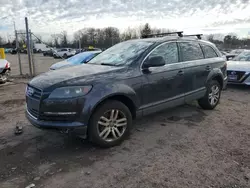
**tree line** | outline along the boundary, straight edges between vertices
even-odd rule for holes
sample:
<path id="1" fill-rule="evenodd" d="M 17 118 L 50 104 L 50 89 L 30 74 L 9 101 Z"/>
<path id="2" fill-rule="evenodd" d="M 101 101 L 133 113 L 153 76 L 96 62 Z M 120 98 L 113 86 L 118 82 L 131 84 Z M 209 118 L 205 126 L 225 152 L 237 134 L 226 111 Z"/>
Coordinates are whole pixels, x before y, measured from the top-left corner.
<path id="1" fill-rule="evenodd" d="M 43 41 L 41 36 L 37 36 L 33 38 L 34 42 L 40 43 L 41 42 L 45 43 L 49 46 L 59 48 L 66 47 L 79 48 L 80 45 L 82 49 L 83 47 L 93 46 L 99 48 L 107 48 L 113 45 L 122 41 L 139 38 L 144 35 L 161 33 L 166 32 L 173 32 L 174 30 L 167 29 L 163 28 L 153 28 L 147 23 L 143 25 L 136 27 L 128 27 L 125 31 L 121 32 L 118 28 L 113 27 L 99 28 L 85 28 L 75 32 L 73 36 L 73 40 L 70 40 L 68 35 L 66 31 L 56 34 L 51 35 L 50 39 L 46 41 Z M 225 36 L 220 35 L 218 38 L 218 34 L 211 34 L 205 37 L 204 38 L 211 42 L 215 44 L 221 49 L 249 48 L 250 48 L 250 39 L 244 38 L 242 39 L 238 38 L 236 34 L 231 33 Z M 16 42 L 15 40 L 6 42 L 0 35 L 0 46 L 11 47 L 15 47 Z M 25 42 L 25 35 L 19 37 L 19 43 L 21 47 Z"/>

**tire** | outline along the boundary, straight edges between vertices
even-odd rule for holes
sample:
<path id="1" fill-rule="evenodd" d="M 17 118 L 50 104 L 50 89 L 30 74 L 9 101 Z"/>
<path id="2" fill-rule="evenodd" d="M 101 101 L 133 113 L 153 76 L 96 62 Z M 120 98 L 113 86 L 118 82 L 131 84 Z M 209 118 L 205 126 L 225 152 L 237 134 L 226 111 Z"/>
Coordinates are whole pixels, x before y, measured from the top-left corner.
<path id="1" fill-rule="evenodd" d="M 207 85 L 207 89 L 206 93 L 204 97 L 198 100 L 200 107 L 206 110 L 211 110 L 215 108 L 218 104 L 220 99 L 221 93 L 221 87 L 218 81 L 214 80 L 211 80 Z"/>
<path id="2" fill-rule="evenodd" d="M 91 142 L 101 147 L 112 147 L 118 145 L 123 141 L 129 136 L 132 124 L 132 116 L 130 111 L 126 105 L 118 101 L 114 100 L 109 100 L 99 106 L 94 112 L 91 117 L 88 130 L 88 137 Z M 113 122 L 112 124 L 112 120 L 113 118 Z"/>
<path id="3" fill-rule="evenodd" d="M 64 54 L 63 57 L 65 59 L 69 58 L 68 57 L 67 54 Z"/>
<path id="4" fill-rule="evenodd" d="M 4 73 L 6 74 L 1 75 L 0 84 L 3 84 L 7 82 L 8 80 L 9 82 L 10 70 L 8 70 Z"/>

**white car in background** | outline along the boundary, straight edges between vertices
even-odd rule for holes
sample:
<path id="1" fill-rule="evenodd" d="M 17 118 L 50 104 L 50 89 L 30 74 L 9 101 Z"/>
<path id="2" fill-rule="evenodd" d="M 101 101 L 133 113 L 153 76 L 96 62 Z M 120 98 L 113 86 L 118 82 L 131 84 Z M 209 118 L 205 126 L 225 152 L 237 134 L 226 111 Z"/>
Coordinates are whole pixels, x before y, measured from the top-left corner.
<path id="1" fill-rule="evenodd" d="M 61 48 L 63 49 L 59 49 L 54 52 L 53 55 L 54 58 L 61 58 L 68 59 L 66 58 L 71 57 L 75 55 L 76 54 L 76 50 L 69 48 Z"/>
<path id="2" fill-rule="evenodd" d="M 250 50 L 246 50 L 244 51 L 233 59 L 233 60 L 227 62 L 227 68 L 228 84 L 237 84 L 246 85 L 250 85 Z"/>

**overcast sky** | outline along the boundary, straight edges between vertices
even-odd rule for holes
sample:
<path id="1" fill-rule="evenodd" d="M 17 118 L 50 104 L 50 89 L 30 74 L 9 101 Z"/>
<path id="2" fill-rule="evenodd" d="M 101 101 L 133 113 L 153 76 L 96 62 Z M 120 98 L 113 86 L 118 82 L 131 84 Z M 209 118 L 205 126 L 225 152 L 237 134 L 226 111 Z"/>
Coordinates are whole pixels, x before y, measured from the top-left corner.
<path id="1" fill-rule="evenodd" d="M 65 29 L 70 35 L 76 31 L 85 27 L 100 27 L 115 26 L 122 30 L 130 26 L 134 26 L 148 22 L 151 26 L 181 30 L 183 30 L 187 33 L 225 33 L 234 32 L 242 37 L 246 37 L 250 28 L 250 4 L 249 0 L 0 0 L 0 34 L 10 32 L 11 36 L 13 32 L 13 21 L 15 21 L 17 29 L 25 29 L 24 20 L 25 15 L 29 18 L 30 29 L 36 33 L 58 33 Z"/>

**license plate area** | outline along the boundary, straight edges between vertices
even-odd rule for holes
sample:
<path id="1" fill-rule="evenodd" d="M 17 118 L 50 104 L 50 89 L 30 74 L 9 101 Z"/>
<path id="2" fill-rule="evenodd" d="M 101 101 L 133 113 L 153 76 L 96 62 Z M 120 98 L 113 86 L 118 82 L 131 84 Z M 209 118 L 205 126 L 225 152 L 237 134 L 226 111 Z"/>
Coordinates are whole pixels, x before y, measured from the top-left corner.
<path id="1" fill-rule="evenodd" d="M 237 81 L 238 77 L 237 75 L 228 75 L 228 79 L 231 81 Z"/>

